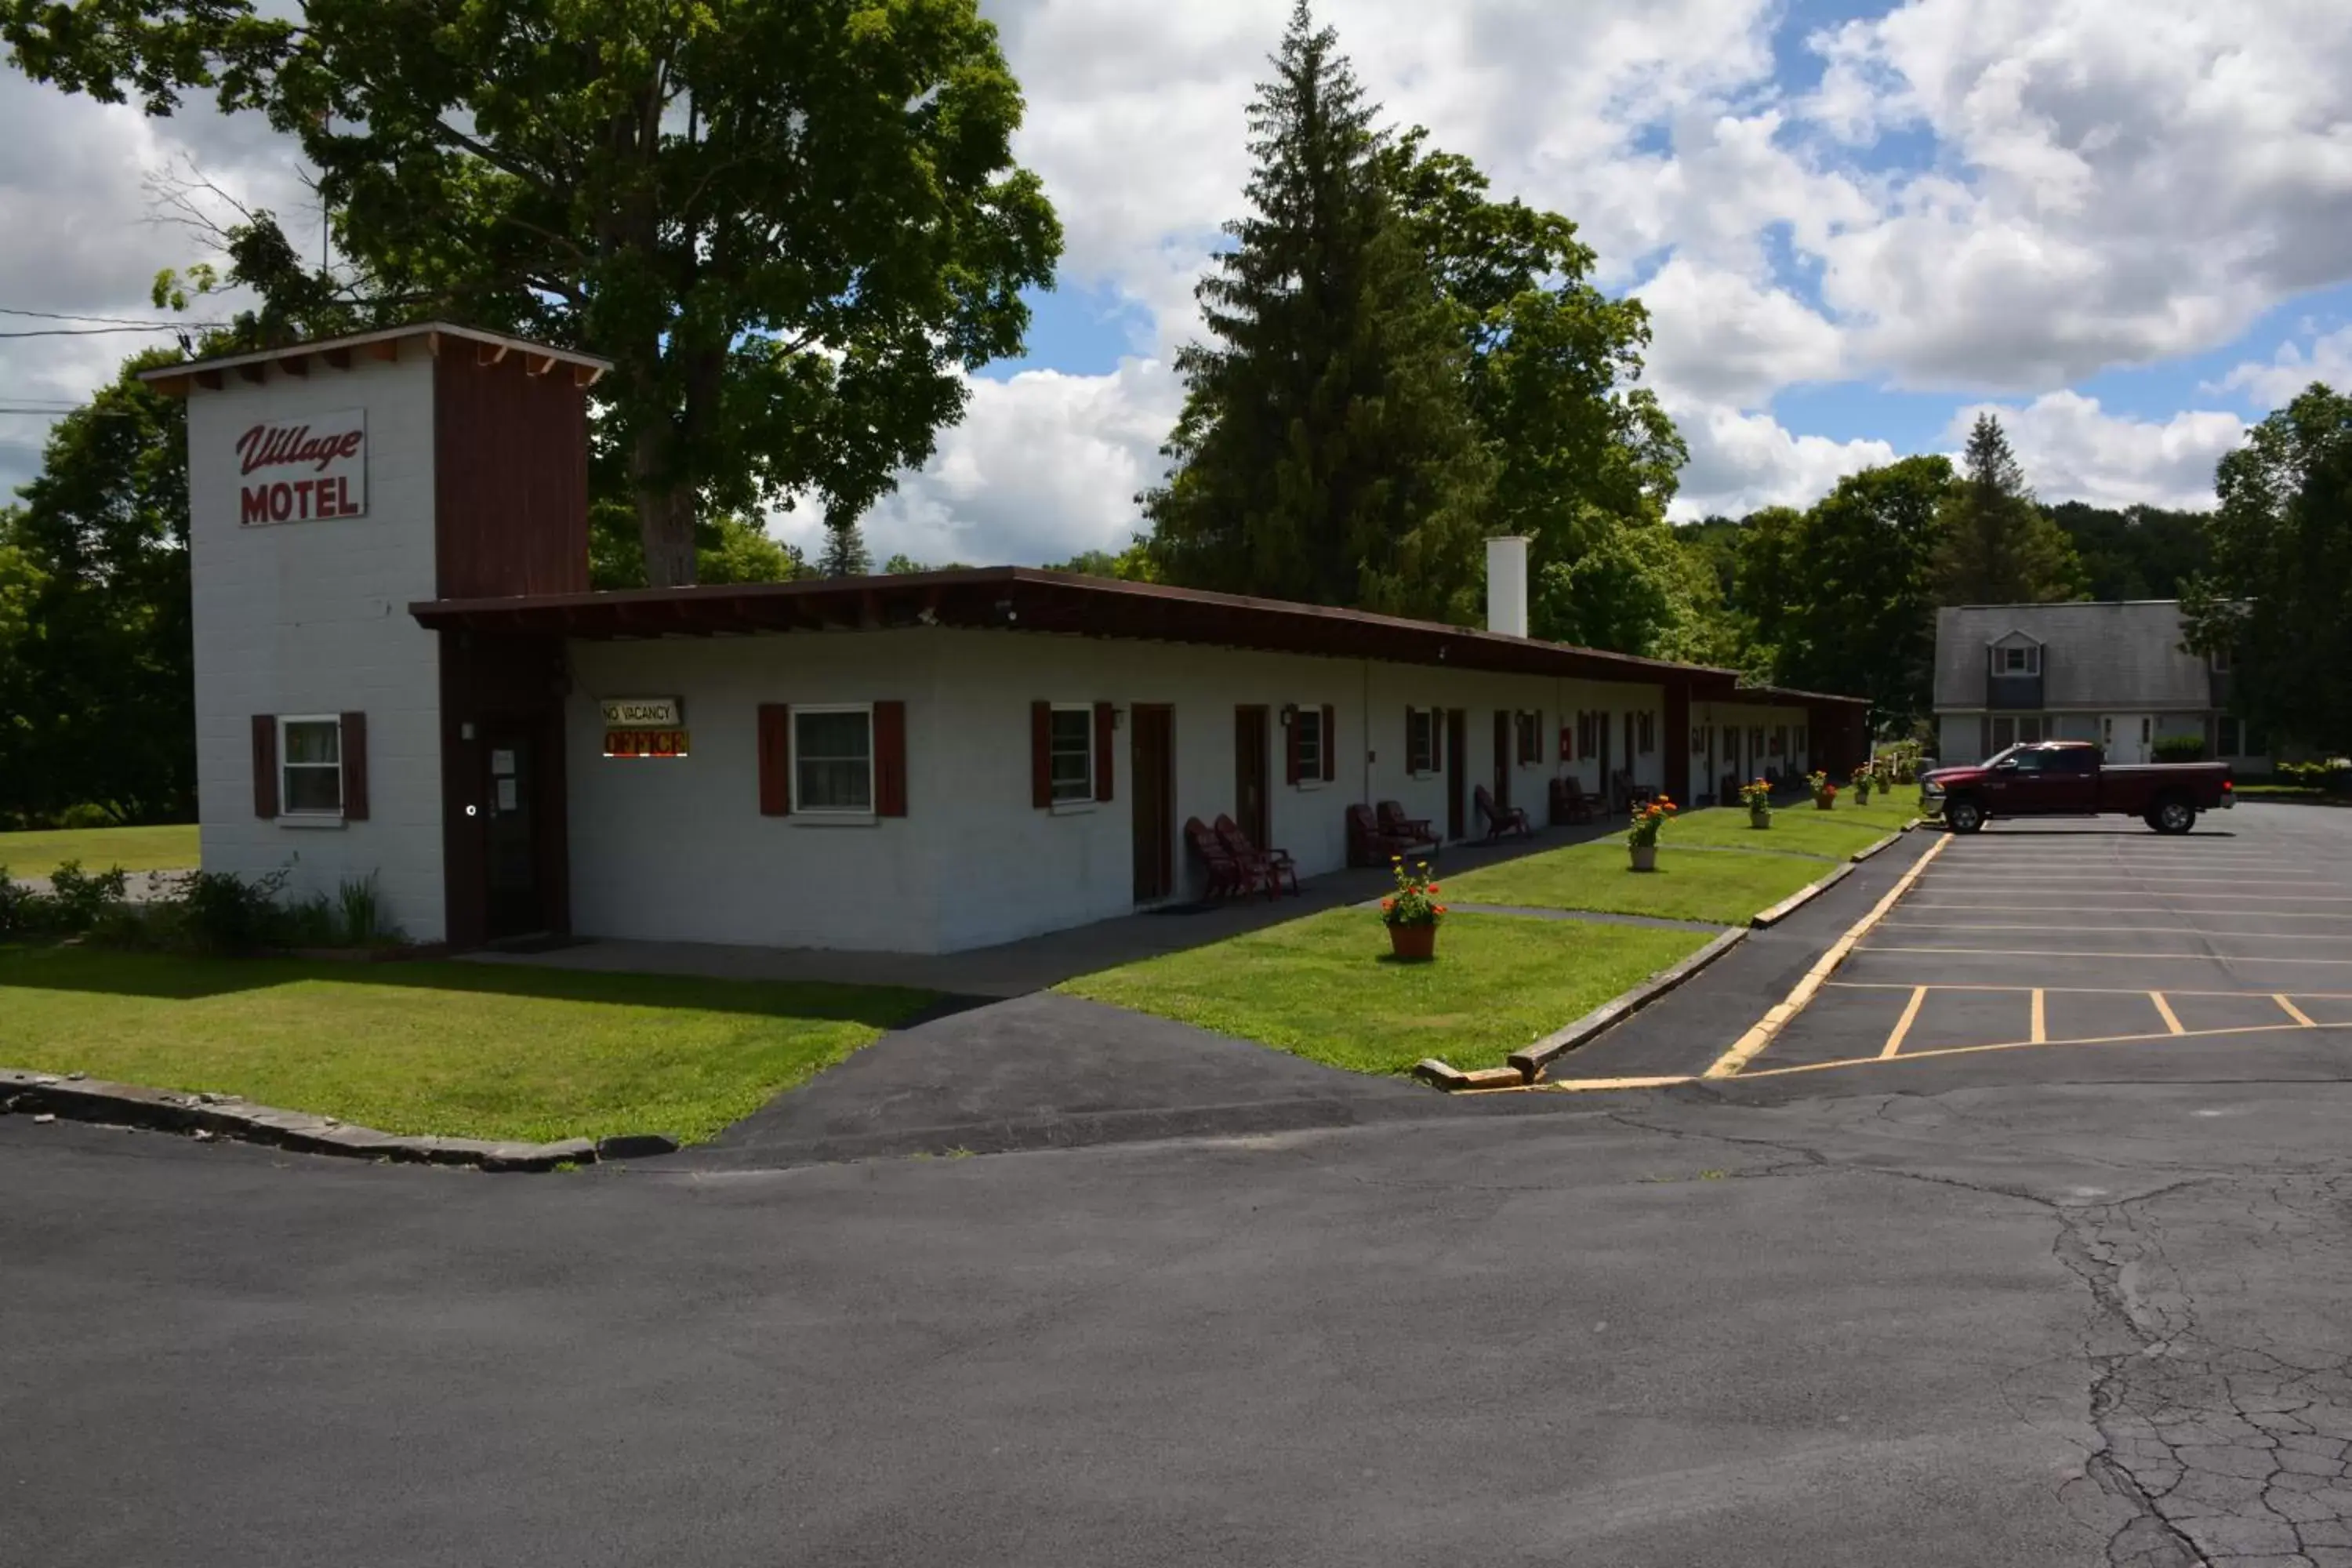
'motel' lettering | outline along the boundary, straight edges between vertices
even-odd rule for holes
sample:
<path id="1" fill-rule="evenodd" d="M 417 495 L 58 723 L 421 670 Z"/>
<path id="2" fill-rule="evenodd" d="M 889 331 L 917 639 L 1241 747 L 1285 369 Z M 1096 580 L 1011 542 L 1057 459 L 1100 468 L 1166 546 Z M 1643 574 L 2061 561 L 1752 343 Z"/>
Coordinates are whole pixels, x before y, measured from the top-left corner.
<path id="1" fill-rule="evenodd" d="M 241 496 L 241 524 L 280 522 L 359 515 L 361 509 L 352 500 L 346 478 L 341 477 L 278 482 L 244 488 Z"/>

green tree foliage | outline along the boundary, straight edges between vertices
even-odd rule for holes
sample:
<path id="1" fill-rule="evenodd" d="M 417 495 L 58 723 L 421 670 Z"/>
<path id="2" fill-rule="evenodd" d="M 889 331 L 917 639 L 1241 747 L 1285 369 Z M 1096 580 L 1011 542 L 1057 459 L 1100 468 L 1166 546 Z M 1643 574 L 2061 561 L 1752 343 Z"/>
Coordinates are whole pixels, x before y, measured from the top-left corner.
<path id="1" fill-rule="evenodd" d="M 1139 539 L 1125 550 L 1116 554 L 1103 550 L 1087 551 L 1063 563 L 1051 563 L 1047 569 L 1137 582 L 1159 582 L 1156 566 L 1148 542 Z"/>
<path id="2" fill-rule="evenodd" d="M 192 815 L 194 803 L 193 688 L 188 567 L 184 405 L 139 383 L 137 371 L 179 360 L 177 350 L 135 356 L 85 407 L 59 419 L 48 436 L 41 475 L 19 490 L 23 505 L 0 511 L 0 819 L 42 820 L 82 803 L 110 804 L 131 820 L 178 820 Z"/>
<path id="3" fill-rule="evenodd" d="M 1028 316 L 1019 290 L 1050 282 L 1060 233 L 1037 179 L 1011 160 L 1023 100 L 976 0 L 797 0 L 793 5 L 676 5 L 640 0 L 517 0 L 499 5 L 306 0 L 264 11 L 249 0 L 0 0 L 0 34 L 28 77 L 167 115 L 185 90 L 209 91 L 224 111 L 257 113 L 298 141 L 329 206 L 348 278 L 316 277 L 265 212 L 229 233 L 227 281 L 258 288 L 274 319 L 358 294 L 380 313 L 443 313 L 612 357 L 598 433 L 625 472 L 647 574 L 656 584 L 691 582 L 697 569 L 696 518 L 818 495 L 830 516 L 856 517 L 960 416 L 967 394 L 958 372 L 1019 351 Z"/>
<path id="4" fill-rule="evenodd" d="M 2178 599 L 2185 581 L 2210 568 L 2210 514 L 2137 505 L 2118 510 L 2071 500 L 2044 509 L 2052 521 L 2067 535 L 2081 563 L 2083 590 L 2095 601 Z"/>
<path id="5" fill-rule="evenodd" d="M 1759 647 L 1769 648 L 1772 677 L 1779 684 L 1870 696 L 1882 726 L 1907 725 L 1930 708 L 1935 573 L 1944 505 L 1954 482 L 1951 466 L 1942 456 L 1922 456 L 1863 471 L 1840 480 L 1830 495 L 1802 514 L 1777 508 L 1748 519 L 1739 553 L 1739 599 Z"/>
<path id="6" fill-rule="evenodd" d="M 1535 567 L 1571 562 L 1625 525 L 1663 521 L 1688 451 L 1653 393 L 1634 386 L 1651 335 L 1646 314 L 1637 299 L 1610 299 L 1588 281 L 1596 255 L 1576 238 L 1575 224 L 1561 215 L 1490 199 L 1487 177 L 1462 155 L 1426 149 L 1426 132 L 1418 127 L 1381 152 L 1378 169 L 1399 216 L 1456 313 L 1468 357 L 1467 393 L 1483 437 L 1498 458 L 1492 531 L 1529 536 Z"/>
<path id="7" fill-rule="evenodd" d="M 1140 497 L 1159 571 L 1170 583 L 1444 618 L 1473 615 L 1496 469 L 1466 399 L 1467 353 L 1460 310 L 1442 294 L 1412 230 L 1398 219 L 1381 178 L 1385 141 L 1330 29 L 1318 28 L 1301 0 L 1248 119 L 1255 163 L 1246 188 L 1251 215 L 1226 226 L 1236 242 L 1197 290 L 1213 342 L 1186 345 L 1175 361 L 1188 397 L 1163 452 L 1173 460 L 1168 481 Z"/>
<path id="8" fill-rule="evenodd" d="M 814 575 L 798 546 L 773 539 L 758 521 L 730 513 L 699 518 L 696 526 L 697 581 L 709 584 L 793 581 Z M 592 503 L 590 518 L 590 586 L 602 591 L 647 587 L 641 545 L 633 510 L 625 500 L 605 497 Z"/>
<path id="9" fill-rule="evenodd" d="M 2352 398 L 2316 382 L 2285 407 L 2270 415 L 2218 467 L 2210 572 L 2192 580 L 2181 596 L 2190 647 L 2231 654 L 2235 708 L 2260 727 L 2337 755 L 2352 749 Z"/>
<path id="10" fill-rule="evenodd" d="M 1978 417 L 1966 447 L 1963 475 L 1945 500 L 1935 570 L 1938 602 L 1947 605 L 2053 602 L 2074 597 L 2081 569 L 2067 536 L 2036 503 L 1997 418 L 1988 412 Z"/>
<path id="11" fill-rule="evenodd" d="M 1737 640 L 1724 616 L 1720 592 L 1706 559 L 1686 548 L 1671 527 L 1661 522 L 1622 526 L 1601 533 L 1571 561 L 1554 561 L 1537 571 L 1529 613 L 1533 630 L 1541 637 L 1582 647 L 1709 664 L 1737 656 Z"/>

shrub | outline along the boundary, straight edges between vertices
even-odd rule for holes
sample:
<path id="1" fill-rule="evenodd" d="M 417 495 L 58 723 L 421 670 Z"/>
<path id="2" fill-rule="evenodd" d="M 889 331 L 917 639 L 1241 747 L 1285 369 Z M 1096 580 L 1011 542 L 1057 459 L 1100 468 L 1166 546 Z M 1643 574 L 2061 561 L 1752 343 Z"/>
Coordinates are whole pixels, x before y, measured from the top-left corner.
<path id="1" fill-rule="evenodd" d="M 275 901 L 289 873 L 285 868 L 247 882 L 231 872 L 191 871 L 173 880 L 170 902 L 178 909 L 174 945 L 209 954 L 244 954 L 281 942 L 289 917 Z"/>
<path id="2" fill-rule="evenodd" d="M 367 945 L 385 940 L 399 940 L 400 933 L 385 921 L 374 872 L 361 879 L 344 879 L 338 889 L 342 925 L 341 938 L 353 945 Z"/>
<path id="3" fill-rule="evenodd" d="M 126 816 L 121 808 L 110 803 L 81 803 L 68 806 L 56 816 L 56 826 L 61 829 L 87 829 L 120 826 L 125 824 Z"/>
<path id="4" fill-rule="evenodd" d="M 2203 737 L 2195 735 L 2171 735 L 2159 737 L 2154 742 L 2152 750 L 2155 760 L 2161 763 L 2191 763 L 2205 760 L 2206 749 Z"/>

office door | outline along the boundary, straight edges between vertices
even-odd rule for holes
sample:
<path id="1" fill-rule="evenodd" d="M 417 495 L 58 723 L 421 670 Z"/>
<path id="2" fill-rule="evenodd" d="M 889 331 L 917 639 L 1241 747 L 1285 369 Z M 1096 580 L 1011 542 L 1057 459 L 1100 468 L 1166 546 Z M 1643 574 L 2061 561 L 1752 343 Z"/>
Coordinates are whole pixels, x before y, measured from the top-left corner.
<path id="1" fill-rule="evenodd" d="M 1172 767 L 1172 707 L 1138 704 L 1130 709 L 1130 765 L 1135 902 L 1147 903 L 1170 896 L 1174 887 L 1174 784 Z"/>
<path id="2" fill-rule="evenodd" d="M 1467 710 L 1453 710 L 1446 712 L 1447 776 L 1447 836 L 1450 840 L 1465 837 L 1467 795 Z"/>
<path id="3" fill-rule="evenodd" d="M 1235 821 L 1255 845 L 1264 847 L 1271 842 L 1269 828 L 1269 757 L 1268 736 L 1269 710 L 1265 706 L 1242 706 L 1235 709 Z"/>

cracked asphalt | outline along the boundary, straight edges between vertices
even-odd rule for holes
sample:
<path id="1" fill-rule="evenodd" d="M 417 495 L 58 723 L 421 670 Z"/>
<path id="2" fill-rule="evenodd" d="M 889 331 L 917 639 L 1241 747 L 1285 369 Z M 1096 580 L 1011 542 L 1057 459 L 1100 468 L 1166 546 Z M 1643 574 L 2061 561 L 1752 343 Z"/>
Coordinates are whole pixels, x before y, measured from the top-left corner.
<path id="1" fill-rule="evenodd" d="M 0 1115 L 0 1563 L 740 1564 L 1469 1564 L 2352 1568 L 2352 1027 L 1976 1054 L 1601 1096 L 1502 1097 L 1518 1114 L 1391 1115 L 1373 1095 L 1347 1124 L 1298 1128 L 1265 1114 L 1219 1133 L 959 1158 L 660 1162 L 539 1178 L 386 1167 Z M 1705 1022 L 1807 962 L 1795 936 L 1663 1002 L 1626 1049 Z M 2342 813 L 2262 819 L 2307 865 L 2352 829 Z"/>

